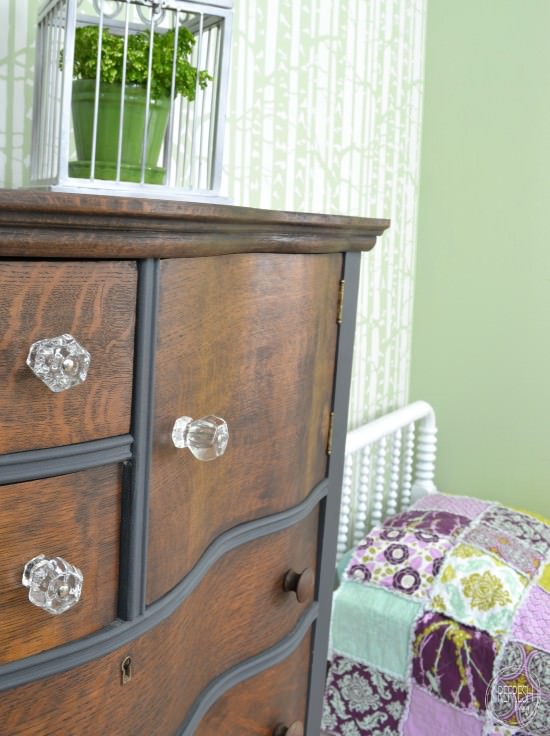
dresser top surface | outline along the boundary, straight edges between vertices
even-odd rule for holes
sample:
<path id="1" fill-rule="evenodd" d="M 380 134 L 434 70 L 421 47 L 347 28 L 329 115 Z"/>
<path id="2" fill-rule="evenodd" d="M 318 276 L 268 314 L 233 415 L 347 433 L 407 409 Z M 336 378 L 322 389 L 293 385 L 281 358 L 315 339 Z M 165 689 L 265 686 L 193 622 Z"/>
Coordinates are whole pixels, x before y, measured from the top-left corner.
<path id="1" fill-rule="evenodd" d="M 0 189 L 0 257 L 95 258 L 164 258 L 210 256 L 238 253 L 321 253 L 371 250 L 378 236 L 389 227 L 389 220 L 347 216 L 275 211 L 227 205 L 51 192 L 27 189 L 12 190 Z"/>

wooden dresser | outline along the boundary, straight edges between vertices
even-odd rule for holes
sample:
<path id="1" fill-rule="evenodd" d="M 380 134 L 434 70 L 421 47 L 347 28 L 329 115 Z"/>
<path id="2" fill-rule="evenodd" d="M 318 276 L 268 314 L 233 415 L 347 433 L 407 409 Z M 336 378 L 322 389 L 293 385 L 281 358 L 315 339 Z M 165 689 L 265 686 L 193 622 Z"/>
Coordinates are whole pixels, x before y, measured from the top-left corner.
<path id="1" fill-rule="evenodd" d="M 5 736 L 189 736 L 319 736 L 345 436 L 360 252 L 371 248 L 388 221 L 263 211 L 236 207 L 6 190 L 0 192 L 0 735 Z"/>

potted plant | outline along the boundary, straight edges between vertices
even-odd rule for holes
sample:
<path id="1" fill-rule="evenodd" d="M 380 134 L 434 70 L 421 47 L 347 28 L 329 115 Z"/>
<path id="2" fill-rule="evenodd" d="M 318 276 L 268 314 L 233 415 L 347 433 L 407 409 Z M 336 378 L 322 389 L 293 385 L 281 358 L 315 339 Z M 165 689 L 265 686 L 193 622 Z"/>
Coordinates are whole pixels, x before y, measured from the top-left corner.
<path id="1" fill-rule="evenodd" d="M 144 134 L 147 121 L 147 147 L 145 153 L 145 182 L 163 184 L 165 172 L 162 167 L 157 166 L 170 112 L 175 38 L 175 30 L 153 33 L 149 110 L 147 114 L 146 103 L 151 33 L 144 31 L 129 35 L 127 41 L 120 179 L 140 182 L 141 177 Z M 102 32 L 100 75 L 94 177 L 104 179 L 116 179 L 123 71 L 124 38 L 105 29 Z M 93 128 L 99 37 L 99 28 L 93 24 L 76 28 L 74 52 L 72 102 L 73 127 L 78 161 L 69 163 L 69 175 L 86 178 L 90 176 L 93 140 Z M 196 39 L 186 27 L 179 27 L 176 52 L 175 92 L 193 102 L 197 88 L 204 89 L 212 78 L 205 70 L 199 71 L 188 61 Z"/>

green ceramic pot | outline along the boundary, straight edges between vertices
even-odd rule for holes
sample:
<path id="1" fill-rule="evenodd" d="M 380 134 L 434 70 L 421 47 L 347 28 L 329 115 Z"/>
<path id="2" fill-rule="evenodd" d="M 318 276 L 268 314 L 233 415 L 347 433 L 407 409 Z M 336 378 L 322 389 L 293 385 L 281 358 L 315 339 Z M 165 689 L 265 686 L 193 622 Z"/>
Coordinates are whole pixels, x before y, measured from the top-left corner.
<path id="1" fill-rule="evenodd" d="M 118 148 L 118 136 L 120 123 L 121 85 L 101 83 L 99 91 L 98 120 L 97 128 L 95 178 L 115 180 Z M 125 91 L 120 178 L 125 181 L 140 181 L 141 174 L 142 150 L 146 116 L 146 91 L 143 87 L 127 84 Z M 89 177 L 92 146 L 95 91 L 95 80 L 75 80 L 72 86 L 72 110 L 75 141 L 78 161 L 69 163 L 69 175 L 79 177 Z M 167 97 L 156 100 L 151 100 L 147 132 L 147 147 L 145 161 L 145 182 L 163 184 L 165 171 L 157 165 L 167 126 L 171 100 Z"/>

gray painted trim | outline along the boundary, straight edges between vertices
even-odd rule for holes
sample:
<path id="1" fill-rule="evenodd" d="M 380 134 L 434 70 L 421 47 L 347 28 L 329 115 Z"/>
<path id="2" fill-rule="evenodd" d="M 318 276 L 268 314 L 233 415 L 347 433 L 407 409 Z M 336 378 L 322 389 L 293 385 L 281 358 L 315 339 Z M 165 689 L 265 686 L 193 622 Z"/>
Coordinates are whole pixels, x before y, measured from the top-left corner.
<path id="1" fill-rule="evenodd" d="M 115 437 L 97 440 L 72 445 L 6 454 L 0 457 L 0 484 L 14 483 L 67 474 L 95 467 L 124 461 L 131 457 L 131 450 L 133 439 L 131 435 L 123 435 Z"/>
<path id="2" fill-rule="evenodd" d="M 328 483 L 326 479 L 315 487 L 305 500 L 293 508 L 261 519 L 248 522 L 231 529 L 213 542 L 193 569 L 172 591 L 146 609 L 143 614 L 130 621 L 117 621 L 95 634 L 28 658 L 10 663 L 0 667 L 0 691 L 11 688 L 66 671 L 101 657 L 130 642 L 153 628 L 174 613 L 177 609 L 203 579 L 207 571 L 227 552 L 246 543 L 283 530 L 305 519 L 326 495 L 328 490 Z"/>
<path id="3" fill-rule="evenodd" d="M 318 564 L 321 574 L 318 580 L 317 598 L 320 602 L 319 615 L 315 624 L 306 728 L 306 736 L 319 736 L 322 713 L 322 704 L 324 692 L 332 597 L 335 573 L 337 538 L 340 508 L 351 376 L 360 268 L 360 253 L 347 253 L 344 257 L 343 276 L 345 283 L 343 320 L 338 334 L 337 365 L 333 398 L 334 421 L 332 454 L 329 459 L 328 475 L 329 491 L 321 507 L 321 528 L 325 530 L 318 551 Z"/>
<path id="4" fill-rule="evenodd" d="M 318 604 L 314 603 L 310 606 L 292 631 L 275 645 L 261 653 L 235 666 L 210 682 L 193 704 L 183 724 L 176 736 L 191 736 L 211 706 L 230 689 L 247 679 L 277 665 L 292 654 L 300 644 L 310 629 L 317 616 Z"/>
<path id="5" fill-rule="evenodd" d="M 147 259 L 138 263 L 138 287 L 137 302 L 132 420 L 132 434 L 134 438 L 134 459 L 125 467 L 121 522 L 119 591 L 118 616 L 124 620 L 131 620 L 143 614 L 145 609 L 148 537 L 148 496 L 153 437 L 153 416 L 158 303 L 159 299 L 160 261 Z"/>

